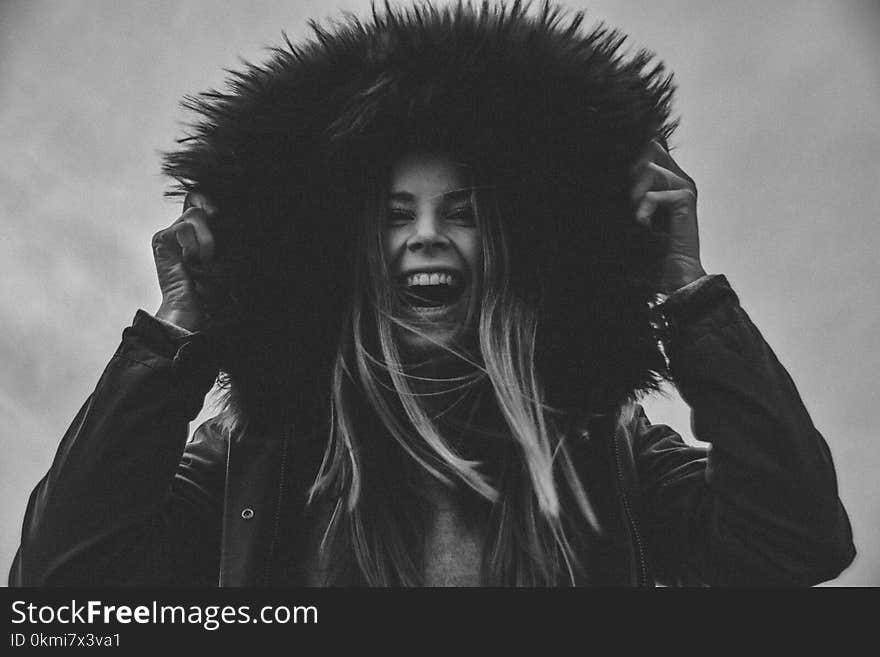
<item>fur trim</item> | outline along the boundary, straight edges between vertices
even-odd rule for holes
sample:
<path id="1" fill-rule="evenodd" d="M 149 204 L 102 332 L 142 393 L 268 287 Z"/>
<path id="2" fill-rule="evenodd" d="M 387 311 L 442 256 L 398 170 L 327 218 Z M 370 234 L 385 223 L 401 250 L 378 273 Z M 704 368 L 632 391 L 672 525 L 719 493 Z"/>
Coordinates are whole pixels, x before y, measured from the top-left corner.
<path id="1" fill-rule="evenodd" d="M 243 417 L 286 420 L 291 404 L 322 414 L 343 309 L 349 297 L 358 225 L 373 172 L 403 150 L 416 146 L 446 148 L 485 171 L 500 191 L 514 252 L 514 282 L 540 298 L 543 316 L 538 338 L 539 368 L 553 405 L 596 412 L 614 410 L 667 375 L 648 304 L 657 291 L 652 283 L 663 247 L 632 221 L 628 171 L 651 139 L 670 136 L 671 76 L 644 50 L 625 58 L 621 51 L 625 36 L 602 25 L 584 31 L 582 13 L 569 16 L 548 3 L 535 10 L 519 1 L 507 7 L 486 2 L 477 7 L 462 3 L 440 9 L 423 3 L 408 9 L 377 8 L 366 22 L 350 16 L 328 28 L 314 23 L 311 41 L 273 49 L 270 61 L 232 73 L 226 92 L 210 91 L 186 99 L 184 105 L 200 117 L 177 151 L 165 155 L 164 172 L 179 182 L 172 195 L 198 189 L 213 199 L 220 211 L 214 225 L 223 266 L 211 272 L 229 285 L 236 303 L 206 331 L 219 343 L 222 369 L 227 373 L 234 412 Z"/>

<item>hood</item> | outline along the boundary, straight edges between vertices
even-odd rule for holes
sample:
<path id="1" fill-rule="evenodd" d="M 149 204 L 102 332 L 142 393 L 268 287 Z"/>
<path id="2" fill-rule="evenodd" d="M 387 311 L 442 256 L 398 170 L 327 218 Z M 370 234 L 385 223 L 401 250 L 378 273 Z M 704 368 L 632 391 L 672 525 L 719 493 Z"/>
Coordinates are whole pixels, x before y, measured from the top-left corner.
<path id="1" fill-rule="evenodd" d="M 672 79 L 648 52 L 623 53 L 624 34 L 601 25 L 585 30 L 581 13 L 570 15 L 547 3 L 536 10 L 518 2 L 508 6 L 487 4 L 376 10 L 366 20 L 348 16 L 328 27 L 312 23 L 313 37 L 296 45 L 285 38 L 264 63 L 232 72 L 225 89 L 187 97 L 183 104 L 197 116 L 176 151 L 165 154 L 164 171 L 177 182 L 172 195 L 197 190 L 212 198 L 219 211 L 212 224 L 217 240 L 217 264 L 208 272 L 229 289 L 231 301 L 205 331 L 216 344 L 234 414 L 254 420 L 291 421 L 326 411 L 331 367 L 352 287 L 358 227 L 375 174 L 395 156 L 412 147 L 440 148 L 455 153 L 484 172 L 498 192 L 512 255 L 511 281 L 540 301 L 541 317 L 537 339 L 538 370 L 552 406 L 603 413 L 656 386 L 667 373 L 649 303 L 657 291 L 653 283 L 664 244 L 632 220 L 629 171 L 651 139 L 669 137 Z"/>

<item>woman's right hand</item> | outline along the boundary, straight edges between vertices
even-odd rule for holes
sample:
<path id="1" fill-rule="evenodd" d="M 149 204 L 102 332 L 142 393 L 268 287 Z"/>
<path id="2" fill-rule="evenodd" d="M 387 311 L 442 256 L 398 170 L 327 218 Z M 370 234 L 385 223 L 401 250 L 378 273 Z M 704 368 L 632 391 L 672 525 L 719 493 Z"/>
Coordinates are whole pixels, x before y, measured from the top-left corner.
<path id="1" fill-rule="evenodd" d="M 185 197 L 183 214 L 170 226 L 156 233 L 152 240 L 152 247 L 162 298 L 156 317 L 193 332 L 200 330 L 204 324 L 207 289 L 196 273 L 201 268 L 211 264 L 215 250 L 214 238 L 209 226 L 209 219 L 217 210 L 203 195 L 191 192 Z"/>

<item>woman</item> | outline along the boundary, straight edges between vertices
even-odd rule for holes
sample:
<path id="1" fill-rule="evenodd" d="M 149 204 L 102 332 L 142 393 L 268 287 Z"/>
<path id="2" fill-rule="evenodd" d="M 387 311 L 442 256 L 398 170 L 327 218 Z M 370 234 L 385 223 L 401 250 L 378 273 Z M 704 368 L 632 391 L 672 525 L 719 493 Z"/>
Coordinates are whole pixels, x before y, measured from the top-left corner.
<path id="1" fill-rule="evenodd" d="M 699 257 L 695 185 L 667 153 L 672 80 L 644 53 L 620 57 L 621 36 L 600 27 L 588 33 L 547 5 L 534 14 L 517 4 L 504 7 L 390 10 L 365 25 L 352 18 L 304 45 L 277 49 L 271 62 L 236 74 L 227 93 L 209 92 L 188 102 L 202 119 L 165 164 L 186 197 L 183 215 L 152 242 L 164 301 L 154 318 L 140 310 L 92 396 L 71 425 L 49 473 L 31 496 L 12 584 L 387 585 L 810 584 L 836 577 L 854 556 L 849 521 L 839 500 L 831 457 L 788 376 L 742 308 L 724 275 L 706 275 Z M 637 400 L 668 377 L 693 410 L 694 434 L 713 449 L 688 446 L 668 427 L 650 424 Z M 225 411 L 185 438 L 219 370 L 225 391 Z"/>

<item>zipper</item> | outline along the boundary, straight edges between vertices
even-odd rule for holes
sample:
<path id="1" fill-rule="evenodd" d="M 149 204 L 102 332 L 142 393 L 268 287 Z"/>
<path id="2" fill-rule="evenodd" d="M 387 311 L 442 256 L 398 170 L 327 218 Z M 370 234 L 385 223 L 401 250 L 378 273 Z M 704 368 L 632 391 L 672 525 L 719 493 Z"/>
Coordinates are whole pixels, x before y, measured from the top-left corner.
<path id="1" fill-rule="evenodd" d="M 221 545 L 220 566 L 218 576 L 218 587 L 225 587 L 225 576 L 227 557 L 227 539 L 229 521 L 228 516 L 229 496 L 229 488 L 232 452 L 233 448 L 233 439 L 229 432 L 226 432 L 227 444 L 227 449 L 224 486 L 223 517 L 221 528 Z"/>
<path id="2" fill-rule="evenodd" d="M 619 443 L 616 431 L 613 436 L 615 459 L 620 496 L 622 501 L 626 518 L 630 528 L 638 557 L 638 570 L 637 577 L 639 586 L 644 587 L 648 587 L 646 560 L 640 534 L 630 504 L 629 499 L 624 490 L 624 485 L 622 467 L 622 461 L 620 456 Z"/>
<path id="3" fill-rule="evenodd" d="M 278 540 L 280 528 L 280 521 L 287 477 L 286 473 L 287 461 L 287 456 L 290 444 L 289 435 L 284 437 L 281 458 L 277 501 L 275 507 L 272 535 L 266 560 L 266 565 L 264 571 L 263 580 L 264 586 L 270 586 L 270 578 L 274 557 L 276 544 Z"/>

